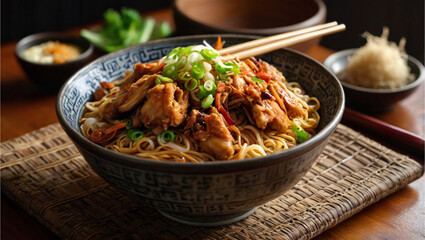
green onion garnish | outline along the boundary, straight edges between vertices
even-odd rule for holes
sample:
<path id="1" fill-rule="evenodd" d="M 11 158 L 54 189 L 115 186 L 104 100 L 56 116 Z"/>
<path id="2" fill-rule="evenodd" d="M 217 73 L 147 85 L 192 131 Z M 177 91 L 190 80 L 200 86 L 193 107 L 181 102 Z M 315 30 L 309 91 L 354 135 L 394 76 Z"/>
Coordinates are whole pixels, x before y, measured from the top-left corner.
<path id="1" fill-rule="evenodd" d="M 199 82 L 195 79 L 193 78 L 188 81 L 186 81 L 184 85 L 186 89 L 191 91 L 195 89 L 197 87 L 198 83 Z"/>
<path id="2" fill-rule="evenodd" d="M 227 63 L 217 62 L 215 66 L 216 71 L 220 74 L 225 74 L 230 71 L 232 70 L 233 66 L 232 66 Z"/>
<path id="3" fill-rule="evenodd" d="M 196 62 L 197 63 L 194 63 L 190 71 L 192 77 L 196 79 L 200 79 L 204 76 L 205 72 L 205 71 L 202 65 Z"/>
<path id="4" fill-rule="evenodd" d="M 216 51 L 211 49 L 205 49 L 207 48 L 200 50 L 200 54 L 203 55 L 201 56 L 207 60 L 212 60 L 214 58 L 219 56 L 219 55 Z"/>
<path id="5" fill-rule="evenodd" d="M 184 71 L 181 71 L 181 73 L 180 71 L 178 75 L 179 79 L 180 79 L 184 81 L 188 81 L 193 78 L 191 76 L 188 72 Z"/>
<path id="6" fill-rule="evenodd" d="M 137 129 L 129 129 L 129 131 L 127 133 L 127 137 L 132 141 L 136 141 L 144 137 L 144 133 L 141 131 Z"/>
<path id="7" fill-rule="evenodd" d="M 158 75 L 155 81 L 155 82 L 158 86 L 158 84 L 167 83 L 172 83 L 173 81 L 173 80 L 167 77 L 162 76 Z"/>
<path id="8" fill-rule="evenodd" d="M 202 99 L 206 97 L 208 93 L 207 92 L 204 86 L 200 85 L 202 86 L 199 86 L 200 91 L 199 92 L 196 97 L 199 99 Z"/>
<path id="9" fill-rule="evenodd" d="M 132 120 L 131 119 L 127 119 L 125 120 L 126 124 L 126 129 L 130 129 L 132 126 Z"/>
<path id="10" fill-rule="evenodd" d="M 160 142 L 164 143 L 169 142 L 173 142 L 175 139 L 175 135 L 172 131 L 168 130 L 165 131 L 161 133 L 161 134 L 157 136 L 157 141 Z"/>
<path id="11" fill-rule="evenodd" d="M 252 77 L 251 80 L 255 82 L 259 82 L 257 83 L 261 84 L 265 81 L 255 77 Z"/>
<path id="12" fill-rule="evenodd" d="M 204 83 L 204 87 L 207 92 L 213 94 L 215 93 L 215 91 L 217 88 L 216 83 L 215 85 L 214 81 L 210 80 L 208 80 Z"/>
<path id="13" fill-rule="evenodd" d="M 170 64 L 165 66 L 163 69 L 163 75 L 170 78 L 174 78 L 173 79 L 177 77 L 178 69 L 178 64 L 176 63 L 172 64 Z"/>
<path id="14" fill-rule="evenodd" d="M 181 52 L 183 55 L 190 55 L 190 54 L 192 51 L 193 46 L 190 46 L 183 48 Z"/>
<path id="15" fill-rule="evenodd" d="M 296 125 L 295 124 L 292 126 L 292 130 L 296 133 L 297 137 L 297 140 L 296 138 L 297 143 L 301 143 L 308 140 L 309 138 L 309 137 L 308 133 L 303 130 L 304 129 L 298 130 Z"/>
<path id="16" fill-rule="evenodd" d="M 182 53 L 182 48 L 180 47 L 176 47 L 178 48 L 175 48 L 169 52 L 166 58 L 167 59 L 176 59 L 180 57 L 181 57 Z"/>
<path id="17" fill-rule="evenodd" d="M 210 94 L 205 98 L 203 99 L 202 104 L 201 104 L 203 108 L 209 108 L 212 104 L 214 100 L 214 98 L 212 94 Z"/>

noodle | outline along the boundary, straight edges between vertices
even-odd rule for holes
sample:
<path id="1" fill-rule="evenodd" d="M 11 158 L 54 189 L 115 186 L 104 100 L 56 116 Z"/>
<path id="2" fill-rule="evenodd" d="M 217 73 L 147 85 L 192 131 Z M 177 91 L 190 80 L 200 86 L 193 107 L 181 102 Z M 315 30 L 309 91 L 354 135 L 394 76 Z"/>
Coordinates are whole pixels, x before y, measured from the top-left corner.
<path id="1" fill-rule="evenodd" d="M 207 46 L 201 45 L 189 48 L 176 48 L 166 57 L 155 63 L 135 64 L 133 72 L 128 71 L 125 77 L 110 84 L 101 84 L 93 101 L 86 103 L 84 115 L 80 122 L 83 135 L 94 142 L 110 150 L 140 157 L 163 161 L 188 162 L 204 162 L 259 157 L 285 150 L 306 140 L 314 135 L 320 119 L 318 112 L 320 104 L 317 98 L 309 96 L 296 81 L 289 83 L 277 69 L 265 62 L 253 58 L 242 61 L 236 59 L 230 62 L 222 63 L 217 56 L 215 51 Z"/>

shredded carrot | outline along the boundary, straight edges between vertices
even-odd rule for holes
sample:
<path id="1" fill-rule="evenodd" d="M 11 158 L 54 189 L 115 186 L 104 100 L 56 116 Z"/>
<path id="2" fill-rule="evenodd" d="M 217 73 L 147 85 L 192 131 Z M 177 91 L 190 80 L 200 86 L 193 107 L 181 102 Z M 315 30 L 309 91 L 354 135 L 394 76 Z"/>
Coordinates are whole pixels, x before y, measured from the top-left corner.
<path id="1" fill-rule="evenodd" d="M 127 123 L 125 122 L 121 122 L 106 128 L 102 128 L 94 130 L 91 135 L 91 140 L 96 143 L 99 144 L 104 144 L 112 139 L 116 134 L 118 130 L 125 127 Z"/>
<path id="2" fill-rule="evenodd" d="M 220 36 L 218 36 L 217 40 L 214 46 L 214 49 L 219 50 L 221 50 L 223 48 L 224 42 L 222 41 Z"/>
<path id="3" fill-rule="evenodd" d="M 110 83 L 102 81 L 103 82 L 100 82 L 101 87 L 105 89 L 105 90 L 109 90 L 113 88 L 114 86 L 114 84 L 112 83 Z"/>
<path id="4" fill-rule="evenodd" d="M 115 132 L 120 129 L 126 127 L 126 124 L 128 123 L 124 122 L 120 122 L 105 130 L 105 134 L 109 134 L 113 132 Z"/>

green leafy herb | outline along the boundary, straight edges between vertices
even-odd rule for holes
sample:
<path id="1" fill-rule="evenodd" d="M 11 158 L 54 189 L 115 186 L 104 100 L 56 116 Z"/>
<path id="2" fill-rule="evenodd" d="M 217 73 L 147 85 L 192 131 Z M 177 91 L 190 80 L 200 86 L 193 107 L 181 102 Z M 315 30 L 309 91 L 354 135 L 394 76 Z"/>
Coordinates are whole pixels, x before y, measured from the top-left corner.
<path id="1" fill-rule="evenodd" d="M 142 18 L 137 10 L 123 7 L 120 12 L 112 9 L 106 10 L 103 15 L 104 23 L 101 28 L 89 30 L 83 29 L 80 34 L 89 41 L 96 45 L 99 48 L 107 52 L 111 52 L 136 44 L 152 40 L 166 37 L 172 34 L 172 30 L 168 23 L 166 22 L 157 23 L 153 18 Z"/>

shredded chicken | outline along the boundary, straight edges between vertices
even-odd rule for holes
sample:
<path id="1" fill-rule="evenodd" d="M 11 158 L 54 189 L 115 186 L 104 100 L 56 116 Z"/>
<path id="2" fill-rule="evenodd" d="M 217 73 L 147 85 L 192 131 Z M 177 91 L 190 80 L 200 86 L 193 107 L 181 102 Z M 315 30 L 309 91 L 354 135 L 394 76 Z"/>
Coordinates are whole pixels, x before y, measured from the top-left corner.
<path id="1" fill-rule="evenodd" d="M 252 108 L 253 117 L 258 128 L 265 129 L 268 125 L 272 129 L 276 130 L 280 132 L 285 132 L 290 125 L 289 118 L 282 110 L 276 102 L 271 100 L 264 100 L 262 104 L 255 104 Z"/>
<path id="2" fill-rule="evenodd" d="M 188 91 L 183 92 L 179 87 L 172 83 L 170 83 L 157 85 L 147 92 L 147 99 L 143 106 L 139 108 L 134 116 L 133 115 L 132 122 L 134 127 L 139 127 L 144 126 L 152 130 L 155 134 L 159 134 L 163 131 L 168 129 L 169 126 L 175 127 L 179 126 L 183 121 L 187 115 L 188 99 Z"/>
<path id="3" fill-rule="evenodd" d="M 197 110 L 192 110 L 187 123 L 185 129 L 190 129 L 192 131 L 188 133 L 193 135 L 194 139 L 198 140 L 202 150 L 212 155 L 220 160 L 227 160 L 231 158 L 234 154 L 234 150 L 233 145 L 234 139 L 225 123 L 222 115 L 213 107 L 210 114 L 201 113 Z"/>
<path id="4" fill-rule="evenodd" d="M 155 83 L 156 75 L 145 75 L 134 83 L 130 85 L 126 91 L 120 91 L 115 98 L 108 102 L 106 102 L 102 105 L 100 107 L 99 111 L 102 112 L 104 118 L 109 120 L 117 118 L 123 113 L 129 112 L 137 107 L 142 101 L 145 97 L 148 91 Z"/>

